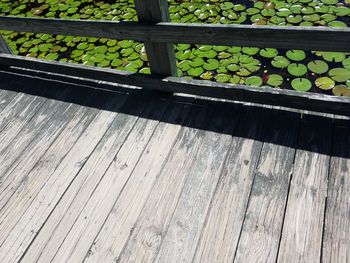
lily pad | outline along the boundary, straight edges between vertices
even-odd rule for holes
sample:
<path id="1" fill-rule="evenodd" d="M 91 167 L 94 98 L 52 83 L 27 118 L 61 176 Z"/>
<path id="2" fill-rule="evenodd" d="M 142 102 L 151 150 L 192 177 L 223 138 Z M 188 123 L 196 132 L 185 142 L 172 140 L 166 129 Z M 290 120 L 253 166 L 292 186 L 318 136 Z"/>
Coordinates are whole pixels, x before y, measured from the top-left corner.
<path id="1" fill-rule="evenodd" d="M 338 85 L 336 86 L 332 89 L 332 93 L 337 96 L 341 96 L 350 97 L 350 88 L 344 85 Z"/>
<path id="2" fill-rule="evenodd" d="M 208 59 L 208 60 L 205 64 L 204 62 L 203 68 L 206 70 L 216 70 L 220 65 L 219 61 L 215 59 Z"/>
<path id="3" fill-rule="evenodd" d="M 215 80 L 219 82 L 224 82 L 222 83 L 227 82 L 230 80 L 230 77 L 231 79 L 230 75 L 226 74 L 222 74 L 224 73 L 220 74 L 219 74 L 215 76 Z"/>
<path id="4" fill-rule="evenodd" d="M 291 85 L 294 90 L 305 92 L 310 90 L 312 86 L 312 82 L 307 79 L 303 78 L 297 78 L 292 80 Z"/>
<path id="5" fill-rule="evenodd" d="M 318 74 L 322 74 L 327 72 L 329 68 L 327 63 L 321 60 L 315 60 L 308 63 L 307 66 L 309 69 L 311 71 Z"/>
<path id="6" fill-rule="evenodd" d="M 272 74 L 268 76 L 268 80 L 265 82 L 269 85 L 273 87 L 277 87 L 282 85 L 283 81 L 283 77 L 280 75 L 276 74 Z"/>
<path id="7" fill-rule="evenodd" d="M 335 69 L 331 69 L 328 74 L 334 80 L 338 82 L 345 82 L 349 80 L 350 80 L 350 70 L 342 68 L 333 68 Z"/>
<path id="8" fill-rule="evenodd" d="M 261 86 L 263 82 L 262 78 L 258 76 L 250 76 L 252 77 L 248 77 L 245 81 L 245 84 L 250 86 L 257 87 Z"/>
<path id="9" fill-rule="evenodd" d="M 325 77 L 321 77 L 317 79 L 316 78 L 315 84 L 317 87 L 323 90 L 328 90 L 332 89 L 335 85 L 335 83 L 331 78 Z"/>
<path id="10" fill-rule="evenodd" d="M 305 65 L 298 63 L 293 63 L 289 65 L 287 69 L 289 73 L 293 76 L 299 77 L 305 75 L 307 72 L 307 67 Z"/>
<path id="11" fill-rule="evenodd" d="M 304 51 L 300 50 L 290 50 L 286 52 L 286 56 L 290 59 L 296 61 L 301 61 L 305 59 L 306 55 Z"/>
<path id="12" fill-rule="evenodd" d="M 290 62 L 286 57 L 282 56 L 278 56 L 274 57 L 274 58 L 271 63 L 274 67 L 284 69 L 282 68 L 286 68 L 290 63 Z"/>
<path id="13" fill-rule="evenodd" d="M 261 49 L 260 51 L 260 55 L 266 58 L 272 58 L 278 55 L 278 50 L 273 48 L 264 48 L 266 49 Z"/>

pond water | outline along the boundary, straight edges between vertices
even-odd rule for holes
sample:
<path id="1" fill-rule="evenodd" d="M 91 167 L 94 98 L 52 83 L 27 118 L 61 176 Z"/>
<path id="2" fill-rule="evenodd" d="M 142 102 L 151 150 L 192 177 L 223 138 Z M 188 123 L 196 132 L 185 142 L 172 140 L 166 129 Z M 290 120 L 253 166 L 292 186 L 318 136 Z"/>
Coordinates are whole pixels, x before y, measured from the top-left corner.
<path id="1" fill-rule="evenodd" d="M 236 47 L 199 45 L 189 45 L 179 43 L 175 47 L 179 75 L 181 76 L 237 84 L 245 84 L 253 86 L 268 86 L 280 88 L 345 96 L 350 96 L 350 53 L 291 50 L 279 50 L 271 48 Z M 266 0 L 262 1 L 234 0 L 229 1 L 219 0 L 169 0 L 169 10 L 172 22 L 189 23 L 253 24 L 260 25 L 274 25 L 346 27 L 350 25 L 350 0 Z M 39 58 L 69 62 L 101 67 L 107 67 L 149 74 L 149 69 L 146 54 L 142 43 L 126 40 L 118 40 L 29 33 L 7 32 L 1 31 L 5 38 L 16 54 Z M 76 1 L 72 0 L 20 0 L 16 1 L 0 0 L 0 15 L 73 19 L 94 19 L 120 21 L 138 21 L 132 0 L 107 0 L 103 1 L 89 0 Z"/>

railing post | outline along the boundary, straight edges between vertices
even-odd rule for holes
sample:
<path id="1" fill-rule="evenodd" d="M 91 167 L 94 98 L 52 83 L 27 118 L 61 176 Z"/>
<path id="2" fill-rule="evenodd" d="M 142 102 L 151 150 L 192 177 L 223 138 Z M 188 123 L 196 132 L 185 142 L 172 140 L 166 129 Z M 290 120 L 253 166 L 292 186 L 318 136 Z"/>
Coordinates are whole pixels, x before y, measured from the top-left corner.
<path id="1" fill-rule="evenodd" d="M 12 50 L 11 49 L 7 44 L 5 40 L 0 33 L 0 53 L 13 54 Z"/>
<path id="2" fill-rule="evenodd" d="M 172 43 L 145 42 L 145 47 L 149 62 L 152 75 L 153 74 L 165 76 L 177 76 L 177 71 L 174 47 Z M 137 12 L 139 23 L 147 23 L 167 22 L 170 20 L 167 0 L 135 0 L 135 7 Z"/>

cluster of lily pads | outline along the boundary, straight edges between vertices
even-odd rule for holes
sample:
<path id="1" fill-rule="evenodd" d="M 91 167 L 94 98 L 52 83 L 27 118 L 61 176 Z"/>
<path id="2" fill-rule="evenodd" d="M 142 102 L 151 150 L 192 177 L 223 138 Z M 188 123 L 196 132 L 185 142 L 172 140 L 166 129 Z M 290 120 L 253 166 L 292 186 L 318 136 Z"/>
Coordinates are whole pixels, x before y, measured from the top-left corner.
<path id="1" fill-rule="evenodd" d="M 299 91 L 311 91 L 344 96 L 350 96 L 350 54 L 337 52 L 323 52 L 295 50 L 279 50 L 271 48 L 238 47 L 177 44 L 175 48 L 179 75 L 182 76 L 235 84 L 244 84 L 257 87 L 268 86 L 279 88 L 292 88 Z M 250 24 L 263 25 L 275 25 L 347 27 L 350 23 L 350 0 L 231 0 L 169 0 L 169 11 L 172 22 L 191 23 Z M 102 67 L 108 67 L 142 73 L 150 73 L 145 49 L 142 43 L 126 40 L 103 39 L 57 35 L 8 32 L 1 31 L 16 54 L 58 61 L 80 63 L 87 65 Z M 0 0 L 0 16 L 18 16 L 75 19 L 98 19 L 118 21 L 137 21 L 133 0 L 20 0 L 16 1 Z"/>

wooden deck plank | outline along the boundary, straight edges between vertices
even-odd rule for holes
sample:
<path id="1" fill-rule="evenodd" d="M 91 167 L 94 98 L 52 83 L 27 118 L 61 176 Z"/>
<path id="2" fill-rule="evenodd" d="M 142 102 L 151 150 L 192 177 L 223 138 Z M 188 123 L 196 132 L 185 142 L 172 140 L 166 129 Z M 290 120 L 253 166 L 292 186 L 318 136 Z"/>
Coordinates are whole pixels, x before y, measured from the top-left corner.
<path id="1" fill-rule="evenodd" d="M 116 211 L 118 207 L 113 207 L 116 201 L 125 187 L 126 182 L 140 181 L 141 185 L 154 180 L 158 174 L 169 151 L 180 130 L 182 122 L 188 111 L 188 105 L 179 104 L 175 104 L 166 115 L 164 120 L 157 125 L 155 130 L 150 129 L 142 130 L 137 129 L 134 133 L 130 135 L 117 155 L 112 163 L 82 212 L 76 220 L 74 225 L 71 229 L 52 262 L 71 261 L 82 261 L 87 253 L 112 209 Z M 145 196 L 138 196 L 138 198 L 145 198 Z"/>
<path id="2" fill-rule="evenodd" d="M 233 262 L 234 257 L 247 206 L 255 172 L 263 144 L 262 141 L 266 128 L 265 123 L 268 113 L 258 109 L 250 110 L 242 116 L 238 126 L 235 130 L 232 145 L 222 173 L 221 180 L 220 180 L 211 205 L 203 231 L 193 262 Z"/>
<path id="3" fill-rule="evenodd" d="M 66 190 L 86 162 L 88 158 L 94 150 L 96 146 L 110 126 L 117 114 L 117 110 L 124 104 L 125 100 L 110 100 L 110 108 L 113 110 L 102 110 L 96 117 L 84 132 L 72 149 L 65 157 L 55 171 L 48 180 L 37 196 L 33 200 L 28 208 L 6 238 L 2 245 L 0 253 L 0 261 L 7 262 L 14 262 L 18 261 L 32 241 Z"/>
<path id="4" fill-rule="evenodd" d="M 214 127 L 213 131 L 209 128 L 206 132 L 201 148 L 192 167 L 191 171 L 188 175 L 177 205 L 156 258 L 154 262 L 191 262 L 195 252 L 197 243 L 198 243 L 210 204 L 221 174 L 226 157 L 232 141 L 232 133 L 240 115 L 242 112 L 226 106 L 223 110 L 220 106 L 211 116 L 208 120 L 210 127 Z"/>
<path id="5" fill-rule="evenodd" d="M 43 129 L 43 131 L 35 137 L 21 154 L 2 175 L 4 179 L 1 180 L 0 189 L 0 204 L 1 202 L 0 210 L 1 212 L 3 206 L 5 206 L 8 200 L 17 189 L 19 187 L 25 187 L 28 179 L 29 179 L 27 175 L 35 165 L 64 130 L 72 121 L 80 120 L 84 118 L 83 114 L 84 110 L 79 104 L 86 102 L 93 95 L 93 91 L 87 91 L 81 96 L 83 89 L 75 89 L 73 93 L 66 94 L 69 96 L 79 97 L 75 104 L 71 104 L 68 109 L 62 112 L 58 111 L 54 116 L 54 121 L 49 119 L 48 122 L 53 126 L 44 126 L 38 127 Z M 83 119 L 81 123 L 84 123 Z"/>
<path id="6" fill-rule="evenodd" d="M 1 141 L 0 160 L 1 165 L 0 168 L 1 180 L 3 183 L 6 178 L 5 173 L 10 169 L 12 165 L 25 149 L 32 143 L 38 143 L 48 135 L 52 133 L 53 134 L 60 130 L 60 126 L 66 122 L 65 117 L 64 119 L 65 114 L 69 114 L 70 104 L 65 102 L 49 99 L 39 111 L 37 111 L 37 107 L 31 108 L 30 106 L 30 111 L 34 111 L 34 116 L 32 117 L 29 115 L 24 127 L 19 123 L 20 128 L 11 125 L 10 130 L 15 129 L 20 132 L 16 134 L 7 132 L 8 136 L 7 137 L 3 136 Z"/>
<path id="7" fill-rule="evenodd" d="M 0 222 L 15 222 L 30 204 L 32 199 L 36 196 L 50 176 L 58 166 L 61 161 L 70 150 L 83 132 L 100 110 L 93 107 L 79 107 L 79 108 L 72 119 L 45 153 L 37 162 L 30 159 L 21 160 L 22 165 L 17 166 L 14 172 L 20 176 L 24 176 L 25 180 L 22 180 L 20 186 L 19 184 L 16 190 L 12 185 L 11 190 L 4 191 L 4 195 L 7 194 L 9 199 L 7 203 L 3 205 L 2 209 L 0 211 Z M 96 95 L 89 105 L 99 104 L 100 105 L 106 103 L 110 97 L 110 93 Z M 5 226 L 0 224 L 0 230 Z M 9 225 L 5 228 L 9 229 Z"/>
<path id="8" fill-rule="evenodd" d="M 139 216 L 135 216 L 134 205 L 130 207 L 132 217 L 128 216 L 127 211 L 120 216 L 116 214 L 109 219 L 104 226 L 96 239 L 87 255 L 86 262 L 107 261 L 111 261 L 116 260 L 122 262 L 126 261 L 133 262 L 144 262 L 151 261 L 157 253 L 161 241 L 159 237 L 159 233 L 164 233 L 170 220 L 172 214 L 175 207 L 187 174 L 190 170 L 194 158 L 188 158 L 196 155 L 205 133 L 202 129 L 206 120 L 207 114 L 207 109 L 202 106 L 193 106 L 190 111 L 186 120 L 170 153 L 165 165 L 158 177 L 146 201 L 145 206 Z M 144 246 L 146 239 L 151 236 L 157 240 L 149 246 Z M 132 243 L 132 246 L 138 246 L 125 249 L 123 255 L 120 255 L 127 241 Z M 108 233 L 110 224 L 113 228 L 113 232 Z M 118 198 L 118 203 L 122 200 Z M 118 223 L 123 219 L 123 223 Z M 132 193 L 131 188 L 128 192 Z M 136 250 L 138 253 L 133 254 Z M 137 234 L 137 241 L 135 236 Z"/>
<path id="9" fill-rule="evenodd" d="M 162 113 L 162 107 L 166 107 L 167 101 L 162 101 L 158 108 L 150 107 L 146 108 L 143 114 L 147 101 L 144 96 L 134 98 L 130 99 L 126 104 L 125 113 L 120 113 L 116 118 L 107 132 L 92 154 L 89 159 L 64 195 L 62 199 L 48 219 L 38 235 L 31 245 L 23 259 L 30 262 L 34 261 L 45 262 L 53 258 L 75 221 L 82 211 L 104 175 L 108 167 L 124 144 L 126 139 L 130 137 L 130 133 L 138 120 L 140 115 L 145 116 L 145 118 L 140 119 L 138 125 L 139 129 L 148 128 L 147 117 L 159 117 Z"/>
<path id="10" fill-rule="evenodd" d="M 318 260 L 321 255 L 322 237 L 324 218 L 324 214 L 327 192 L 327 186 L 329 166 L 329 158 L 332 134 L 332 119 L 315 116 L 306 116 L 302 122 L 294 165 L 293 172 L 288 198 L 278 258 L 279 262 L 293 261 L 294 262 L 310 262 Z"/>
<path id="11" fill-rule="evenodd" d="M 2 113 L 5 108 L 6 108 L 16 96 L 19 96 L 19 94 L 13 91 L 2 90 L 0 85 L 0 116 L 2 116 L 3 113 Z M 3 117 L 1 117 L 1 121 L 3 121 L 2 118 Z"/>
<path id="12" fill-rule="evenodd" d="M 299 128 L 299 114 L 293 113 L 281 112 L 277 111 L 271 119 L 265 139 L 258 166 L 256 170 L 248 206 L 234 262 L 275 262 L 277 256 L 278 248 L 282 227 L 284 213 L 295 153 L 294 145 L 295 145 Z"/>
<path id="13" fill-rule="evenodd" d="M 333 138 L 333 144 L 332 155 L 330 163 L 330 167 L 328 187 L 328 193 L 325 220 L 322 256 L 321 260 L 324 262 L 350 262 L 350 218 L 349 214 L 350 208 L 350 139 L 350 125 L 349 121 L 342 123 L 337 123 L 334 129 Z"/>

